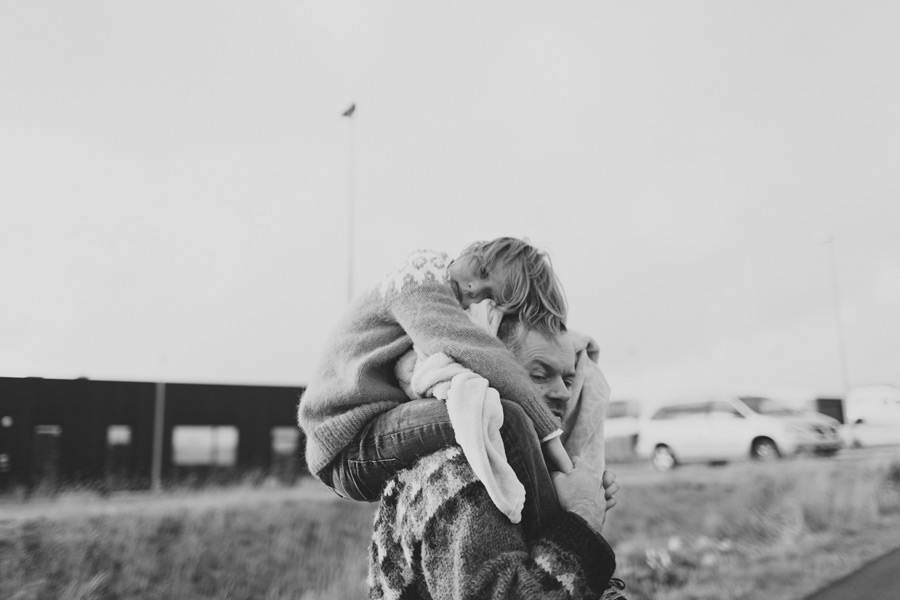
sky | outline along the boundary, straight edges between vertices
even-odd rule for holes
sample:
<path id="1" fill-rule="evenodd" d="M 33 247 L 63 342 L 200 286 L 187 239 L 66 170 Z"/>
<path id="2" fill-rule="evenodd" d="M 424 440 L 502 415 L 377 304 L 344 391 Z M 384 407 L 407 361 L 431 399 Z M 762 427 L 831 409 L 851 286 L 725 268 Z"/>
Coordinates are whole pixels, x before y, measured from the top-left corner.
<path id="1" fill-rule="evenodd" d="M 316 368 L 329 334 L 346 308 L 352 238 L 353 293 L 360 293 L 416 248 L 436 248 L 454 255 L 471 242 L 506 235 L 524 237 L 548 252 L 568 294 L 570 327 L 594 336 L 601 348 L 600 362 L 616 397 L 639 399 L 705 391 L 805 390 L 815 394 L 840 394 L 845 385 L 900 384 L 900 32 L 900 5 L 889 0 L 720 2 L 282 2 L 276 1 L 32 2 L 0 2 L 0 376 L 304 385 Z M 353 102 L 358 108 L 351 119 L 340 116 Z"/>

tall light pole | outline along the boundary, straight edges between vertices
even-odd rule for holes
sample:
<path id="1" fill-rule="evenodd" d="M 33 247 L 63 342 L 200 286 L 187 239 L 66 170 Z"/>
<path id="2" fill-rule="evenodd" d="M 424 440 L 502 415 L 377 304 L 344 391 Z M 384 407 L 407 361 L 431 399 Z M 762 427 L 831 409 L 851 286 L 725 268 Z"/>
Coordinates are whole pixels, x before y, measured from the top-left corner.
<path id="1" fill-rule="evenodd" d="M 834 247 L 834 235 L 829 233 L 824 241 L 828 254 L 831 275 L 835 325 L 836 330 L 841 371 L 842 375 L 843 391 L 845 399 L 849 388 L 849 380 L 845 346 L 844 331 L 840 298 L 837 268 Z"/>
<path id="2" fill-rule="evenodd" d="M 162 490 L 162 472 L 164 436 L 165 432 L 165 388 L 167 355 L 163 353 L 160 357 L 160 374 L 155 387 L 153 428 L 151 463 L 151 490 L 158 493 Z"/>
<path id="3" fill-rule="evenodd" d="M 348 262 L 347 273 L 348 278 L 347 285 L 348 303 L 352 301 L 354 292 L 353 286 L 354 278 L 354 201 L 355 182 L 354 180 L 355 160 L 355 126 L 353 117 L 356 107 L 355 102 L 341 114 L 343 117 L 347 117 L 349 121 L 349 145 L 348 168 L 348 206 L 347 239 L 347 258 Z"/>

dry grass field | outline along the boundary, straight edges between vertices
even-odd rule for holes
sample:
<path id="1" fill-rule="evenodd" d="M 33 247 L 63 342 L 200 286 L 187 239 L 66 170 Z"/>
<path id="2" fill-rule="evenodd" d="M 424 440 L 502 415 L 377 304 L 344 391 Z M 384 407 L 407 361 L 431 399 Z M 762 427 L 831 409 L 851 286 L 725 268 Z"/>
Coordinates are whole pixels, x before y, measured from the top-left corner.
<path id="1" fill-rule="evenodd" d="M 26 503 L 0 500 L 0 597 L 4 600 L 174 599 L 349 600 L 364 598 L 367 543 L 374 505 L 341 501 L 312 481 L 287 489 L 243 488 L 153 495 L 127 495 L 104 498 L 83 491 Z M 623 465 L 620 469 L 620 505 L 609 514 L 605 533 L 616 549 L 620 576 L 627 582 L 629 598 L 662 600 L 739 599 L 799 599 L 900 543 L 900 451 L 838 459 L 797 459 L 774 464 L 737 464 L 720 467 L 694 466 L 659 475 L 643 465 Z"/>

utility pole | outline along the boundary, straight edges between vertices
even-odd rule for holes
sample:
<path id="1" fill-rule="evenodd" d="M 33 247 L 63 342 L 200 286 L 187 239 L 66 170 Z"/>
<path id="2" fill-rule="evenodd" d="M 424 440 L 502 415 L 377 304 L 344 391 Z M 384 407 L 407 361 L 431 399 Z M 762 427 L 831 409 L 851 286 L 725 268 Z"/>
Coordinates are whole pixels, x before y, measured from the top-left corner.
<path id="1" fill-rule="evenodd" d="M 158 493 L 162 491 L 162 474 L 163 448 L 165 440 L 165 390 L 167 353 L 159 356 L 159 376 L 155 388 L 152 447 L 151 462 L 151 491 Z"/>
<path id="2" fill-rule="evenodd" d="M 828 254 L 831 275 L 835 325 L 837 337 L 839 357 L 842 377 L 844 399 L 849 391 L 849 380 L 845 346 L 844 330 L 840 298 L 837 267 L 836 262 L 834 246 L 834 235 L 829 233 L 825 240 Z"/>
<path id="3" fill-rule="evenodd" d="M 155 393 L 153 435 L 152 459 L 151 468 L 151 487 L 154 492 L 160 492 L 162 488 L 162 466 L 164 431 L 165 409 L 165 384 L 162 380 L 156 383 Z"/>
<path id="4" fill-rule="evenodd" d="M 348 280 L 347 285 L 348 303 L 353 300 L 354 290 L 354 211 L 355 207 L 354 202 L 355 183 L 354 179 L 355 173 L 355 121 L 353 117 L 356 107 L 354 102 L 349 108 L 342 113 L 342 117 L 347 117 L 349 121 L 348 191 L 348 211 L 347 234 L 347 258 L 348 262 L 347 271 Z"/>

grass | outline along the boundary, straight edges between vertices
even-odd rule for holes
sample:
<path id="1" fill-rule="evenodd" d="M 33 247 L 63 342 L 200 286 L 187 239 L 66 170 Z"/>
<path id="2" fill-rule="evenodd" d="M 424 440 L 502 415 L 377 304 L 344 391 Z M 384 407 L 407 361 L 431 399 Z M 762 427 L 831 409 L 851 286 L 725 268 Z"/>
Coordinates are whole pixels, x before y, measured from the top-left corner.
<path id="1" fill-rule="evenodd" d="M 243 488 L 161 496 L 118 496 L 108 499 L 82 492 L 42 501 L 0 504 L 0 598 L 14 600 L 208 599 L 325 600 L 364 599 L 366 559 L 374 505 L 342 501 L 309 480 L 293 488 L 269 490 Z M 619 506 L 610 514 L 604 532 L 617 551 L 619 576 L 626 580 L 629 598 L 667 600 L 801 598 L 900 543 L 900 458 L 884 456 L 857 460 L 793 460 L 771 465 L 739 464 L 722 467 L 690 466 L 662 476 L 636 465 L 621 468 Z"/>
<path id="2" fill-rule="evenodd" d="M 716 468 L 703 466 L 689 467 L 650 481 L 624 482 L 618 506 L 609 516 L 605 534 L 617 551 L 618 573 L 628 584 L 630 597 L 663 600 L 743 599 L 769 598 L 800 599 L 900 544 L 900 462 L 896 458 L 878 457 L 859 461 L 797 460 L 765 465 L 748 463 Z"/>
<path id="3" fill-rule="evenodd" d="M 257 598 L 266 600 L 299 599 L 305 600 L 359 598 L 365 597 L 366 541 L 371 528 L 373 505 L 341 502 L 319 493 L 280 493 L 280 500 L 269 500 L 266 492 L 244 492 L 217 498 L 217 494 L 181 495 L 180 502 L 164 499 L 164 508 L 155 507 L 153 499 L 98 514 L 86 507 L 85 516 L 77 516 L 68 505 L 62 515 L 35 518 L 27 516 L 0 523 L 0 598 L 20 600 L 155 599 Z"/>

